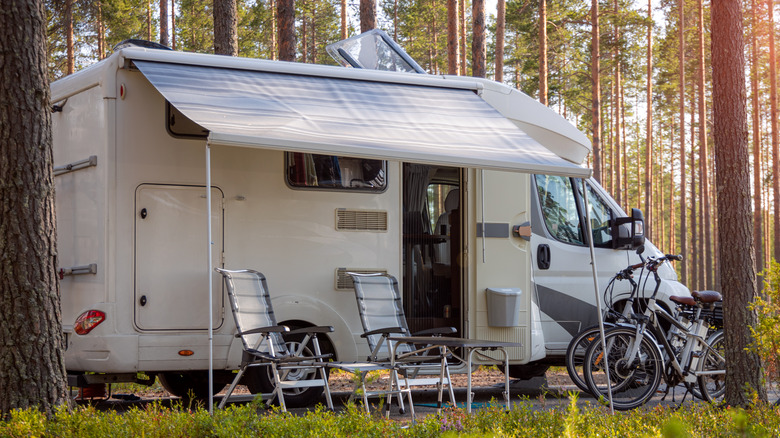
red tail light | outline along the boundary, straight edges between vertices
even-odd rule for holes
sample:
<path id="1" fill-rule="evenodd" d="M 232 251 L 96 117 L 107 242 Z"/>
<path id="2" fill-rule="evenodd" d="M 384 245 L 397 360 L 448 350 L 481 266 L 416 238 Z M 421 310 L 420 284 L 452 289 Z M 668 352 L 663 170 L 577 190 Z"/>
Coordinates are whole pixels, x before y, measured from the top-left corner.
<path id="1" fill-rule="evenodd" d="M 81 314 L 75 321 L 74 330 L 78 335 L 85 335 L 105 320 L 105 313 L 98 310 L 90 310 Z"/>

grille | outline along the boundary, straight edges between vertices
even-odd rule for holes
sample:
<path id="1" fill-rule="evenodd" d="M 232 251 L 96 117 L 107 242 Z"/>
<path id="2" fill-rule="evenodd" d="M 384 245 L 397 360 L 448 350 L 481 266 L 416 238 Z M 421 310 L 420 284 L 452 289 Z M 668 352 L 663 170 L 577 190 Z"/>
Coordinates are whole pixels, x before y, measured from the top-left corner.
<path id="1" fill-rule="evenodd" d="M 354 210 L 341 208 L 336 210 L 336 229 L 340 231 L 371 231 L 382 232 L 387 231 L 388 222 L 387 217 L 387 212 L 379 210 Z"/>
<path id="2" fill-rule="evenodd" d="M 338 268 L 336 271 L 335 286 L 336 290 L 354 290 L 353 278 L 346 273 L 350 272 L 353 273 L 366 274 L 379 273 L 386 274 L 387 270 L 382 269 Z"/>

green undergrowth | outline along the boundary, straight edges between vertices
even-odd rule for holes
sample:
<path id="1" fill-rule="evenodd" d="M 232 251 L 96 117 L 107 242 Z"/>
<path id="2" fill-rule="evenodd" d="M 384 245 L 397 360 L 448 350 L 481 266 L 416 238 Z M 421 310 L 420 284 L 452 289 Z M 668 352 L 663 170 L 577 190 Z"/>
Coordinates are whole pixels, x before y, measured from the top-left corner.
<path id="1" fill-rule="evenodd" d="M 300 416 L 282 413 L 277 410 L 266 410 L 256 404 L 248 404 L 215 411 L 213 416 L 203 409 L 169 408 L 156 403 L 122 412 L 99 411 L 92 407 L 61 408 L 50 420 L 36 410 L 14 411 L 9 421 L 0 421 L 0 436 L 5 437 L 166 437 L 410 437 L 670 437 L 780 437 L 780 408 L 762 404 L 746 409 L 720 408 L 704 404 L 674 409 L 664 407 L 611 414 L 601 406 L 578 407 L 574 398 L 569 407 L 541 410 L 533 409 L 531 403 L 523 403 L 507 414 L 500 406 L 481 409 L 468 416 L 462 409 L 448 409 L 438 415 L 429 415 L 412 424 L 385 418 L 378 414 L 367 416 L 359 406 L 351 405 L 344 412 L 334 413 L 320 408 Z"/>

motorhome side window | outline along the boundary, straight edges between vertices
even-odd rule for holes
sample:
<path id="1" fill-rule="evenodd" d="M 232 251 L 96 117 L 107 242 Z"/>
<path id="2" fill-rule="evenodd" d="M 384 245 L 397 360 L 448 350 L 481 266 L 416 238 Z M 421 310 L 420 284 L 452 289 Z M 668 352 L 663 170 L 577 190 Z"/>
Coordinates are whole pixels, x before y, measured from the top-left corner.
<path id="1" fill-rule="evenodd" d="M 542 213 L 547 230 L 553 237 L 561 242 L 580 245 L 585 243 L 583 237 L 575 195 L 570 178 L 558 176 L 544 175 L 536 175 L 535 177 Z"/>
<path id="2" fill-rule="evenodd" d="M 287 152 L 286 157 L 286 172 L 287 184 L 292 187 L 301 188 L 324 189 L 338 189 L 372 191 L 380 192 L 386 189 L 386 162 L 382 160 L 345 157 L 294 152 Z"/>
<path id="3" fill-rule="evenodd" d="M 611 210 L 589 184 L 585 184 L 588 198 L 589 214 L 591 225 L 591 229 L 594 239 L 593 238 L 594 246 L 610 246 L 612 239 L 610 232 L 610 225 L 609 221 L 611 216 Z"/>

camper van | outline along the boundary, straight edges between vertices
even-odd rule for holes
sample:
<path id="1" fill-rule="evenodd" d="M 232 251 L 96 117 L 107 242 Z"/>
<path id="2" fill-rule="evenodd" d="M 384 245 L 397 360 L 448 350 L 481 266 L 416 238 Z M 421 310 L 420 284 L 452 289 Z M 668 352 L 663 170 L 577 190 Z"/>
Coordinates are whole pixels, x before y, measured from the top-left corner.
<path id="1" fill-rule="evenodd" d="M 278 322 L 291 327 L 326 325 L 336 329 L 319 342 L 337 361 L 363 361 L 368 354 L 349 273 L 386 272 L 398 278 L 411 330 L 453 325 L 462 337 L 517 342 L 523 346 L 509 349 L 511 377 L 530 378 L 561 362 L 571 336 L 597 320 L 596 302 L 613 273 L 639 260 L 634 250 L 641 238 L 639 211 L 628 216 L 581 165 L 591 149 L 586 137 L 559 115 L 515 89 L 484 79 L 293 63 L 178 52 L 130 44 L 95 65 L 51 84 L 59 264 L 66 366 L 70 385 L 159 379 L 174 396 L 220 390 L 239 366 L 242 351 L 221 281 L 213 267 L 256 269 L 266 275 Z M 670 268 L 664 267 L 661 297 L 689 294 Z M 252 392 L 265 392 L 270 384 L 267 375 L 260 371 L 248 373 L 244 381 Z M 289 405 L 310 403 L 319 393 L 308 391 L 286 398 Z M 595 291 L 589 244 L 594 246 L 600 291 Z M 207 388 L 209 367 L 214 367 L 213 388 Z M 647 241 L 645 255 L 661 254 Z"/>

